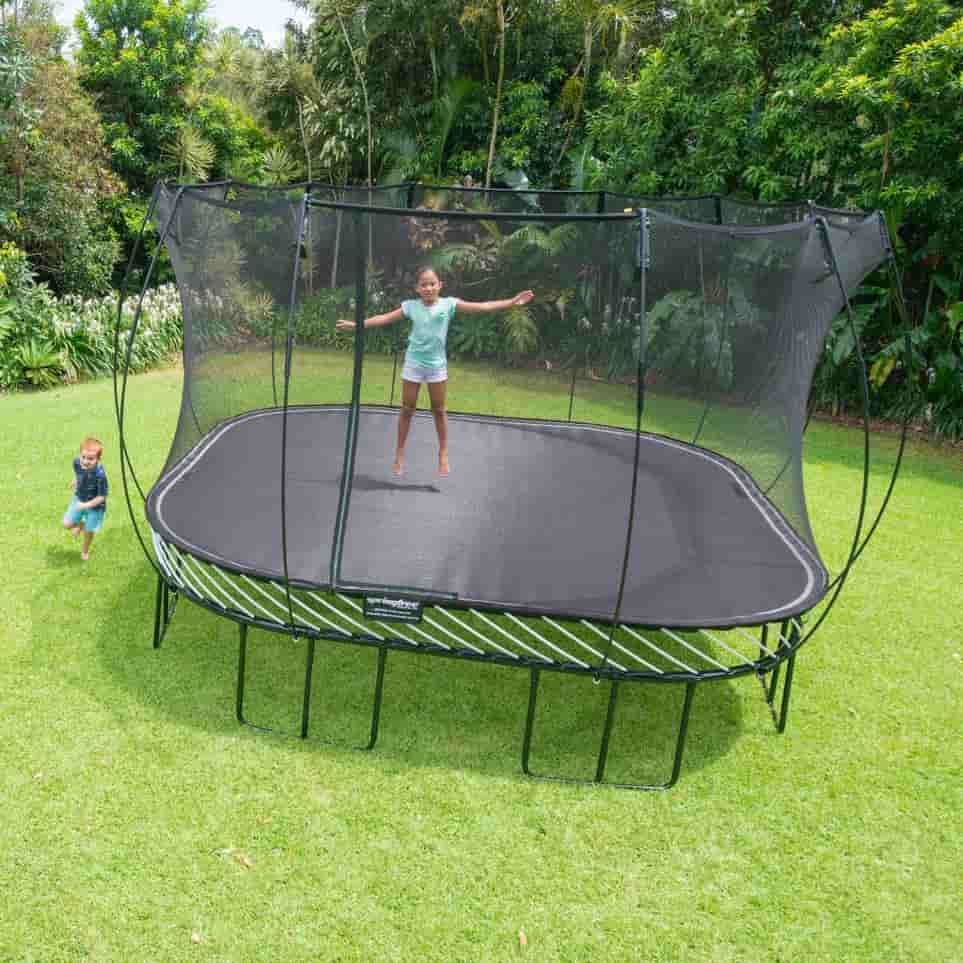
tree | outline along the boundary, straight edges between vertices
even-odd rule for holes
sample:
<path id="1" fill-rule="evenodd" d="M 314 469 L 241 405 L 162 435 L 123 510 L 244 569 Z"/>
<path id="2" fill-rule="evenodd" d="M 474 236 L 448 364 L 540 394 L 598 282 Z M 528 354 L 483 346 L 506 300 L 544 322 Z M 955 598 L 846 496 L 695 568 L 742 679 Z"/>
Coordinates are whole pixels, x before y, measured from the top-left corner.
<path id="1" fill-rule="evenodd" d="M 480 23 L 484 25 L 493 24 L 496 42 L 497 71 L 488 150 L 485 171 L 485 188 L 491 186 L 504 84 L 505 72 L 506 36 L 513 12 L 503 0 L 484 0 L 471 3 L 464 9 L 461 18 L 463 24 Z"/>
<path id="2" fill-rule="evenodd" d="M 601 80 L 603 103 L 591 111 L 588 126 L 607 168 L 609 184 L 650 194 L 756 191 L 743 175 L 747 165 L 762 153 L 761 115 L 775 74 L 817 48 L 828 28 L 844 13 L 841 6 L 820 4 L 807 0 L 707 0 L 679 5 L 666 26 L 660 43 L 642 50 L 637 76 L 626 84 L 608 72 Z"/>
<path id="3" fill-rule="evenodd" d="M 582 57 L 563 88 L 562 97 L 570 112 L 570 122 L 555 163 L 556 170 L 565 155 L 581 119 L 587 89 L 591 82 L 594 54 L 598 43 L 613 57 L 624 57 L 633 33 L 638 29 L 646 12 L 653 16 L 654 4 L 649 0 L 624 0 L 613 2 L 602 0 L 566 0 L 564 6 L 572 17 L 582 24 L 583 46 Z M 601 67 L 602 71 L 610 69 L 610 62 Z"/>
<path id="4" fill-rule="evenodd" d="M 88 0 L 74 22 L 81 43 L 77 55 L 84 87 L 97 97 L 115 170 L 134 188 L 146 193 L 165 166 L 162 154 L 164 146 L 175 141 L 186 110 L 182 96 L 194 80 L 204 45 L 212 30 L 205 16 L 206 0 L 127 0 L 123 5 L 110 0 Z"/>
<path id="5" fill-rule="evenodd" d="M 16 202 L 22 204 L 29 144 L 34 140 L 39 113 L 26 99 L 25 92 L 34 74 L 36 61 L 25 46 L 15 27 L 3 25 L 0 29 L 0 140 L 8 169 L 14 178 Z"/>
<path id="6" fill-rule="evenodd" d="M 10 239 L 28 254 L 32 273 L 59 291 L 93 295 L 107 289 L 117 251 L 115 236 L 106 224 L 101 204 L 118 190 L 119 184 L 111 174 L 99 118 L 88 96 L 80 89 L 74 69 L 59 54 L 64 32 L 55 22 L 48 4 L 20 4 L 0 32 L 0 171 L 9 176 L 0 176 L 0 236 Z"/>

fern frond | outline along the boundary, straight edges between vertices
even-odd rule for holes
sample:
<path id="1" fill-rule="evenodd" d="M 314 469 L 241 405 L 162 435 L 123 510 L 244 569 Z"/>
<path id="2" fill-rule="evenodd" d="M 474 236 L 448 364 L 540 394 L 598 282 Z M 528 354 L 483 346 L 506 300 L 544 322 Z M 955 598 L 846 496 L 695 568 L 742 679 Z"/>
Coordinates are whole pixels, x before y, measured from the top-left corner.
<path id="1" fill-rule="evenodd" d="M 537 326 L 528 308 L 523 306 L 516 306 L 507 311 L 504 316 L 503 324 L 507 341 L 513 352 L 520 354 L 530 353 L 535 347 L 537 343 Z"/>

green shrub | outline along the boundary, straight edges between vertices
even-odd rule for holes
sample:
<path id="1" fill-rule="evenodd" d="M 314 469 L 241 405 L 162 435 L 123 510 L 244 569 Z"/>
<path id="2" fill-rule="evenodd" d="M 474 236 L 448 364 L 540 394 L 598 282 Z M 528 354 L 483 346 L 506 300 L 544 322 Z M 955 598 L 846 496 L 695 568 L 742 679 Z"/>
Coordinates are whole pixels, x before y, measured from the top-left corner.
<path id="1" fill-rule="evenodd" d="M 24 387 L 45 388 L 86 377 L 107 375 L 112 370 L 118 297 L 114 294 L 88 300 L 72 294 L 58 300 L 45 284 L 37 284 L 30 271 L 25 253 L 11 243 L 0 245 L 0 389 L 11 390 Z M 166 285 L 146 293 L 130 357 L 131 371 L 141 371 L 162 362 L 179 349 L 182 339 L 179 297 L 175 285 Z M 124 305 L 121 323 L 121 351 L 125 349 L 137 302 L 129 298 Z"/>

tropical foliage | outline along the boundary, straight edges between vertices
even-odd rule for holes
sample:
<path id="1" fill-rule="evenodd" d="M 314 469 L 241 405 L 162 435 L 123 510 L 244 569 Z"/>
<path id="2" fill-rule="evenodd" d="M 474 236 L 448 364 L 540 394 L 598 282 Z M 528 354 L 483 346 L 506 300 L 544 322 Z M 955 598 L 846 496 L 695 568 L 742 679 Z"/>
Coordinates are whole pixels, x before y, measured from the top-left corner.
<path id="1" fill-rule="evenodd" d="M 0 245 L 0 388 L 7 390 L 23 387 L 48 387 L 87 376 L 102 376 L 112 372 L 114 359 L 114 336 L 117 325 L 118 299 L 116 293 L 88 299 L 72 294 L 57 299 L 46 285 L 35 283 L 25 252 L 7 242 Z M 131 370 L 140 371 L 171 358 L 180 347 L 182 334 L 180 302 L 175 285 L 169 285 L 149 291 L 145 298 L 131 357 Z M 129 330 L 134 314 L 134 302 L 127 300 L 122 315 L 121 332 Z"/>
<path id="2" fill-rule="evenodd" d="M 308 26 L 290 26 L 280 49 L 269 48 L 256 31 L 215 30 L 203 0 L 87 0 L 76 22 L 78 46 L 71 62 L 47 0 L 0 1 L 0 238 L 25 254 L 31 275 L 57 295 L 100 296 L 120 281 L 154 181 L 232 178 L 263 184 L 308 180 L 338 183 L 459 182 L 468 174 L 479 184 L 597 187 L 650 194 L 722 193 L 755 200 L 799 200 L 884 211 L 895 244 L 900 286 L 881 273 L 855 294 L 856 314 L 879 415 L 910 413 L 953 435 L 963 424 L 963 95 L 963 16 L 944 0 L 847 0 L 829 5 L 806 0 L 561 0 L 299 0 Z M 601 373 L 618 374 L 634 347 L 629 338 L 599 328 L 573 344 L 576 327 L 558 321 L 576 316 L 587 292 L 559 284 L 551 300 L 518 315 L 473 319 L 451 333 L 454 353 L 523 359 L 551 349 L 559 358 L 585 355 Z M 841 412 L 858 402 L 858 367 L 848 324 L 836 324 L 815 384 L 817 403 Z M 478 236 L 471 269 L 481 286 L 516 239 Z M 468 253 L 440 243 L 431 252 L 465 272 Z M 30 333 L 31 359 L 42 362 L 44 338 Z M 666 337 L 673 320 L 668 315 L 653 330 Z M 48 365 L 27 366 L 41 384 Z M 133 263 L 141 276 L 152 246 Z M 156 279 L 171 277 L 162 259 Z"/>

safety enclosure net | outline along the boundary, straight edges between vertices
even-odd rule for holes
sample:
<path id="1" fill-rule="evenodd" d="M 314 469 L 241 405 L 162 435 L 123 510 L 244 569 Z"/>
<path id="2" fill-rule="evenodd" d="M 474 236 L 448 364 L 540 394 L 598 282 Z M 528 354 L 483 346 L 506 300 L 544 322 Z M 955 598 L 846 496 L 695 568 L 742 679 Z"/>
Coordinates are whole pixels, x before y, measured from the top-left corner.
<path id="1" fill-rule="evenodd" d="M 829 584 L 807 517 L 801 458 L 807 396 L 828 329 L 857 284 L 886 258 L 887 242 L 880 216 L 795 205 L 755 205 L 715 198 L 646 199 L 604 192 L 487 191 L 440 187 L 339 188 L 314 184 L 272 189 L 233 184 L 155 190 L 155 220 L 177 275 L 184 315 L 184 386 L 179 420 L 166 466 L 147 498 L 150 524 L 159 537 L 212 564 L 252 576 L 356 593 L 390 591 L 448 603 L 649 625 L 725 627 L 791 617 L 816 605 Z M 423 388 L 400 476 L 392 474 L 408 320 L 338 332 L 335 322 L 383 315 L 418 297 L 414 287 L 423 268 L 433 269 L 452 308 L 447 338 L 450 477 L 439 477 L 437 428 Z M 528 304 L 497 305 L 528 289 L 535 293 Z M 472 311 L 460 302 L 489 302 L 489 310 Z"/>

